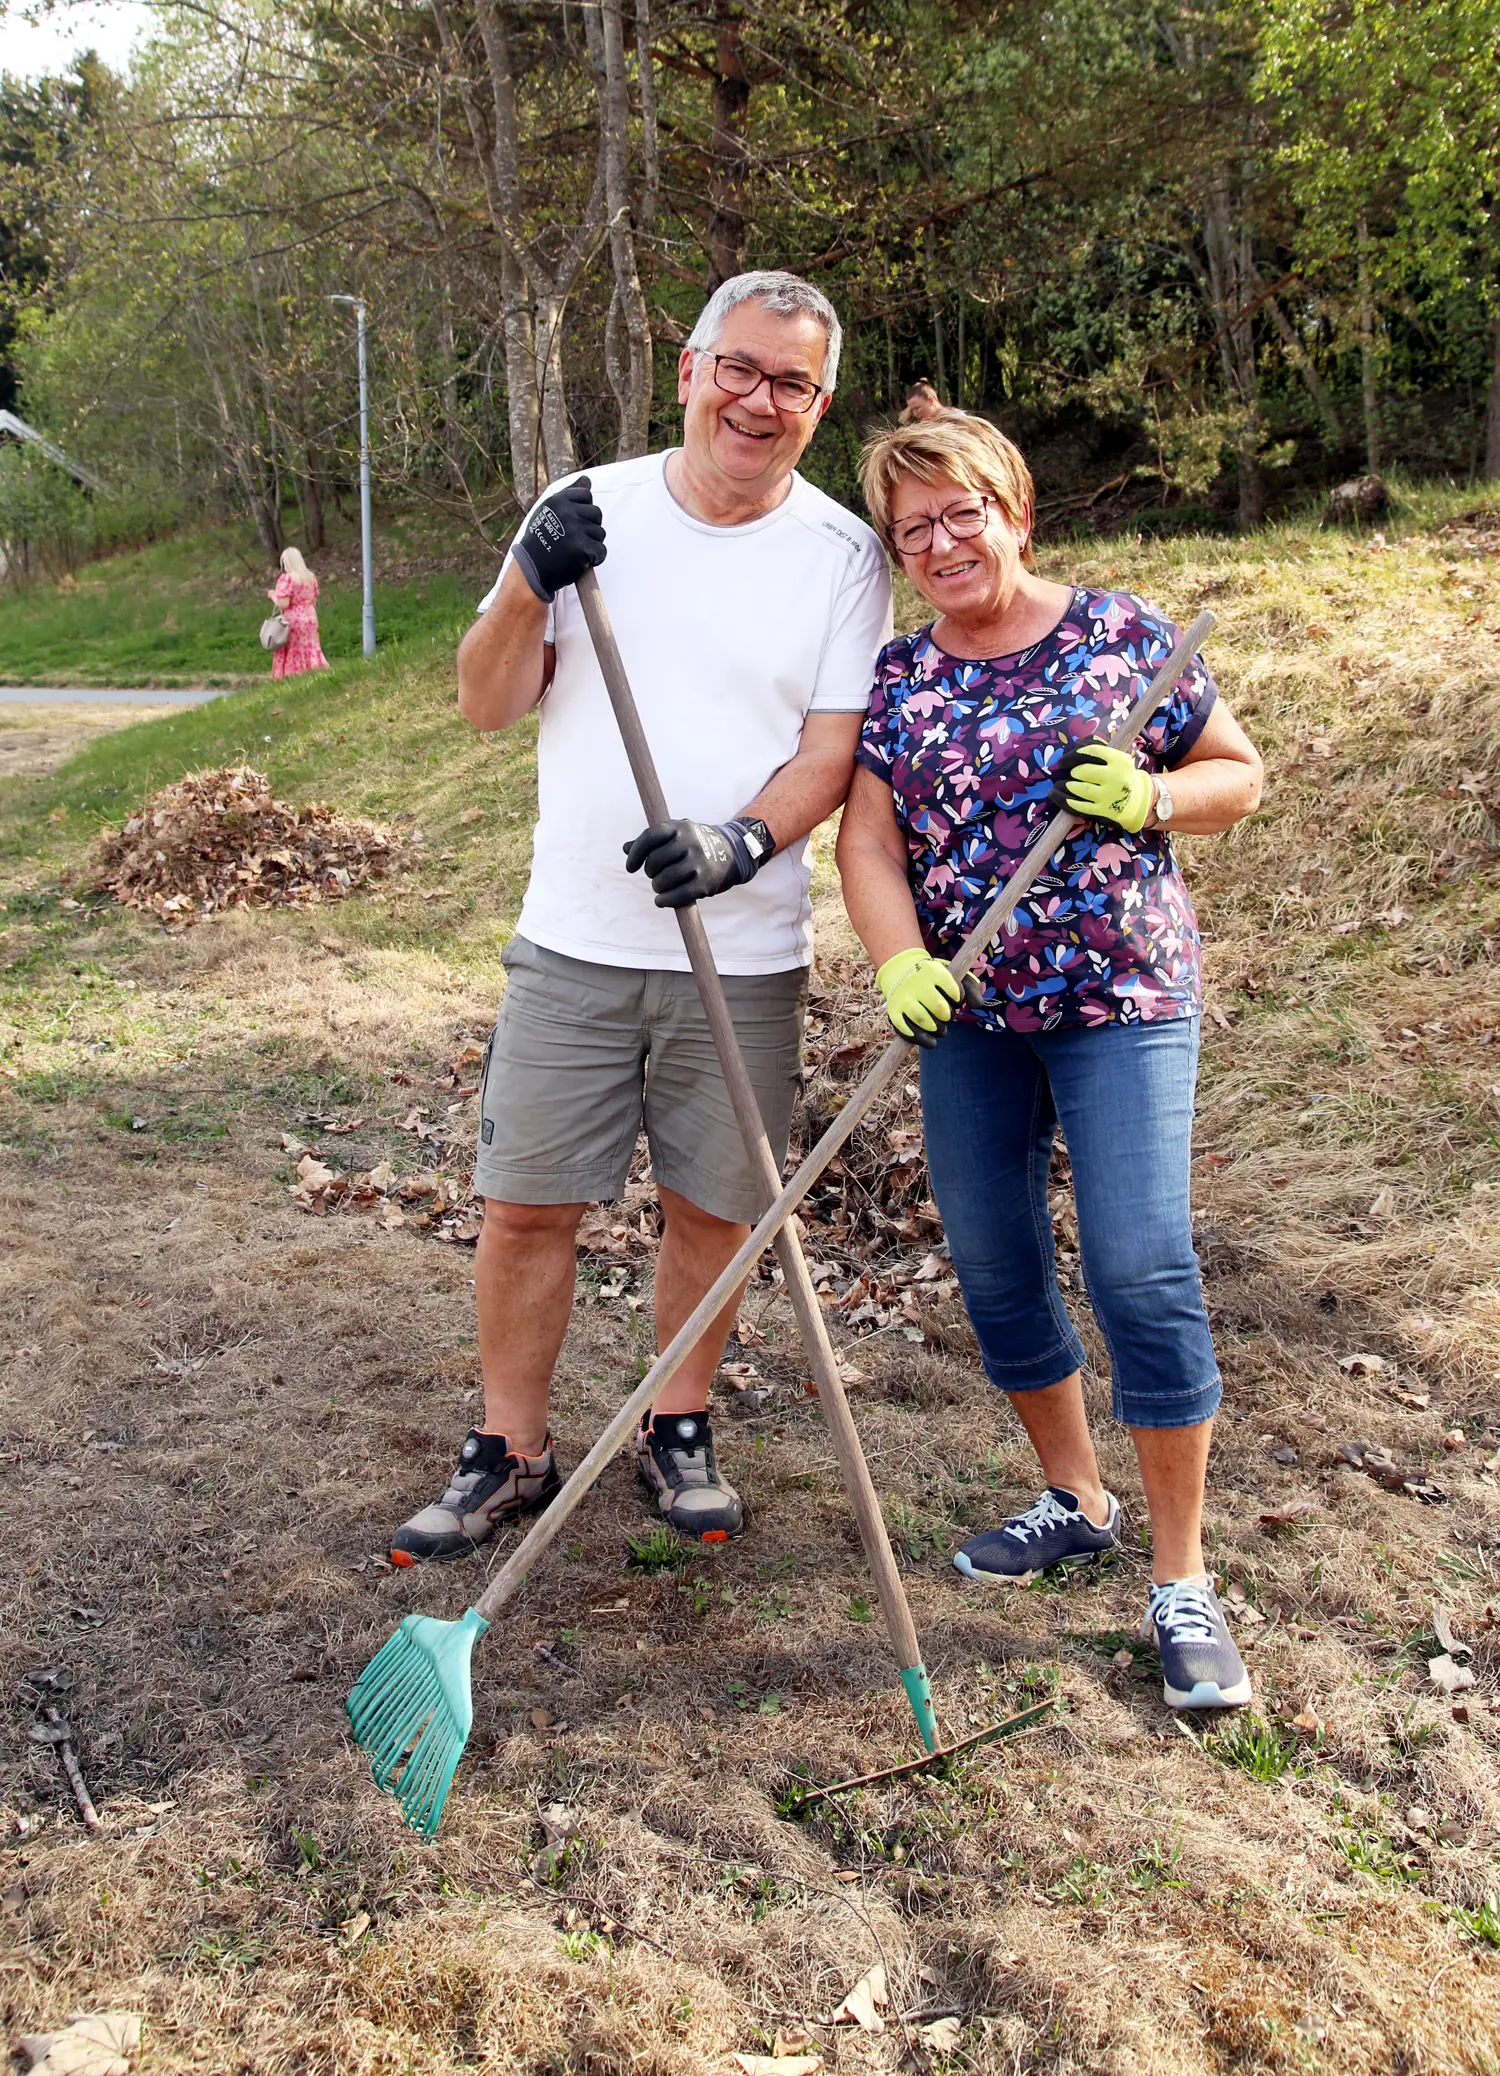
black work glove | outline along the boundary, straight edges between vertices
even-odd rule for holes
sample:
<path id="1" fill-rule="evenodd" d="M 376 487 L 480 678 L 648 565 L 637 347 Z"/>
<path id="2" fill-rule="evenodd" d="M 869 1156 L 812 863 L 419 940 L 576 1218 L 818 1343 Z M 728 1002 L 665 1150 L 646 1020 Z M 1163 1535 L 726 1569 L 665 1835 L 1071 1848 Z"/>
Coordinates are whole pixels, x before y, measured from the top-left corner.
<path id="1" fill-rule="evenodd" d="M 512 543 L 511 552 L 534 594 L 550 605 L 559 590 L 576 583 L 583 570 L 600 565 L 607 555 L 602 514 L 592 499 L 590 480 L 584 475 L 541 501 Z"/>
<path id="2" fill-rule="evenodd" d="M 721 825 L 705 824 L 684 817 L 645 828 L 625 849 L 626 869 L 632 873 L 644 867 L 653 887 L 657 907 L 680 908 L 748 882 L 775 851 L 774 839 L 763 821 L 742 817 Z"/>

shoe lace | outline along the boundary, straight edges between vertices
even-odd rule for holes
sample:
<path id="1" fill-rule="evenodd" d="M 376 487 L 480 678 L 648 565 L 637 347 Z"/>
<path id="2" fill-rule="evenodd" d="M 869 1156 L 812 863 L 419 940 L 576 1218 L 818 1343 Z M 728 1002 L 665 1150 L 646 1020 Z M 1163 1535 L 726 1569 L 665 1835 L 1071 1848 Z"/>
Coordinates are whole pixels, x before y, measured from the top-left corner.
<path id="1" fill-rule="evenodd" d="M 1172 1583 L 1153 1592 L 1148 1617 L 1160 1636 L 1164 1636 L 1175 1645 L 1212 1642 L 1217 1634 L 1217 1618 L 1211 1589 L 1205 1585 L 1179 1582 Z"/>
<path id="2" fill-rule="evenodd" d="M 1024 1546 L 1031 1537 L 1039 1537 L 1053 1528 L 1065 1525 L 1073 1516 L 1059 1502 L 1049 1488 L 1029 1510 L 1004 1524 L 1003 1532 L 1012 1537 Z"/>

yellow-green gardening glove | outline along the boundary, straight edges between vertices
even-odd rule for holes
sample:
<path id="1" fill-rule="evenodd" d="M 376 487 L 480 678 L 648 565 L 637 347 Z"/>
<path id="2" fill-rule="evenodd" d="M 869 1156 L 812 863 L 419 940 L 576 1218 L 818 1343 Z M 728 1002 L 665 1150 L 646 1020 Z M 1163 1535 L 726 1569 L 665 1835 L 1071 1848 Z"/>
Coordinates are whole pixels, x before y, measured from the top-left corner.
<path id="1" fill-rule="evenodd" d="M 961 988 L 944 962 L 934 957 L 919 945 L 897 953 L 877 970 L 876 981 L 883 993 L 890 1022 L 899 1035 L 925 1048 L 933 1047 L 951 1019 L 953 1006 L 961 999 Z"/>
<path id="2" fill-rule="evenodd" d="M 1110 821 L 1128 833 L 1139 833 L 1150 816 L 1156 794 L 1150 775 L 1135 764 L 1131 754 L 1096 740 L 1068 751 L 1057 767 L 1054 783 L 1048 797 L 1050 806 L 1090 819 Z"/>

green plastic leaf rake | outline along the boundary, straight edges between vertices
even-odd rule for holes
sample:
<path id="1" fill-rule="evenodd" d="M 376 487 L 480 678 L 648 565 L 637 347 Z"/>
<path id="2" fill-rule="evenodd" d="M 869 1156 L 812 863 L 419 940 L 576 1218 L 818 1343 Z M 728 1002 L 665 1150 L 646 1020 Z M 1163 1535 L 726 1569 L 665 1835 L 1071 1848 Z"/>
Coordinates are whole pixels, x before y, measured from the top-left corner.
<path id="1" fill-rule="evenodd" d="M 369 1756 L 376 1785 L 396 1798 L 410 1826 L 426 1839 L 434 1836 L 472 1725 L 471 1658 L 474 1644 L 521 1589 L 566 1522 L 765 1248 L 771 1243 L 910 1054 L 910 1041 L 895 1038 L 686 1321 L 474 1605 L 454 1622 L 410 1614 L 362 1673 L 348 1698 L 347 1709 L 355 1741 Z M 956 979 L 967 972 L 1079 822 L 1063 811 L 1052 817 L 949 964 Z M 1214 625 L 1212 614 L 1200 613 L 1111 739 L 1115 747 L 1127 747 L 1171 691 Z M 942 1757 L 924 1669 L 918 1663 L 902 1666 L 903 1680 L 927 1751 Z"/>

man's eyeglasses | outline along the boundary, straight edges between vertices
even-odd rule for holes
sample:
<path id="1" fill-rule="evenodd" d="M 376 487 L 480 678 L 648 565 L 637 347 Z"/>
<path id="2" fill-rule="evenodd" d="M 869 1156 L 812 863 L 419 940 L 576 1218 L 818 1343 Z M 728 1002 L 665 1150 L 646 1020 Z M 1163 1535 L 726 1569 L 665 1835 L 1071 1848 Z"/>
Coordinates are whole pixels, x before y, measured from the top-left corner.
<path id="1" fill-rule="evenodd" d="M 772 402 L 779 409 L 796 414 L 806 414 L 824 391 L 807 376 L 791 373 L 769 375 L 751 363 L 733 356 L 710 353 L 706 357 L 712 362 L 715 385 L 726 393 L 740 398 L 749 397 L 764 383 L 768 386 Z"/>
<path id="2" fill-rule="evenodd" d="M 958 540 L 976 537 L 984 532 L 988 522 L 989 507 L 995 500 L 982 495 L 976 499 L 967 499 L 945 508 L 935 517 L 918 515 L 898 521 L 889 529 L 892 545 L 902 555 L 920 554 L 931 546 L 935 525 L 940 522 L 951 539 Z"/>

